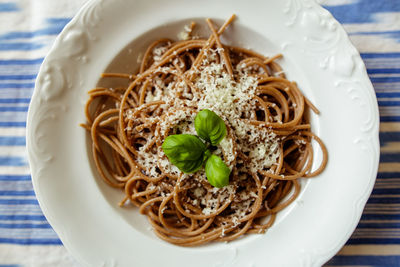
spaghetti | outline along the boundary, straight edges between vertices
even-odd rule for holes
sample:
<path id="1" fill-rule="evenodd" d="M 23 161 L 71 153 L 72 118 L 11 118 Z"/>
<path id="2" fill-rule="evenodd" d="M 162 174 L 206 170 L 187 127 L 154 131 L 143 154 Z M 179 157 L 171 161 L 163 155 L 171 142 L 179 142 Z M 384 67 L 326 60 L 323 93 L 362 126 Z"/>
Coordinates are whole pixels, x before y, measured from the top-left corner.
<path id="1" fill-rule="evenodd" d="M 85 108 L 87 123 L 83 125 L 91 134 L 93 158 L 99 174 L 108 185 L 122 189 L 126 195 L 119 206 L 130 203 L 138 207 L 140 212 L 146 215 L 157 236 L 173 244 L 184 246 L 194 246 L 213 241 L 231 241 L 247 233 L 263 233 L 273 225 L 277 213 L 294 201 L 300 192 L 299 179 L 314 177 L 323 171 L 327 162 L 327 151 L 322 141 L 311 131 L 307 116 L 307 108 L 320 113 L 303 95 L 295 83 L 288 80 L 277 61 L 283 56 L 266 57 L 250 50 L 221 43 L 220 37 L 233 20 L 233 15 L 217 30 L 211 20 L 206 19 L 212 35 L 206 40 L 192 36 L 193 23 L 184 36 L 186 40 L 176 41 L 161 39 L 150 45 L 145 53 L 137 74 L 103 73 L 102 78 L 126 78 L 128 87 L 108 88 L 99 87 L 89 91 L 89 98 Z M 194 127 L 194 117 L 201 109 L 211 109 L 223 119 L 227 128 L 227 135 L 213 152 L 221 156 L 231 171 L 230 184 L 222 188 L 214 188 L 208 183 L 203 170 L 186 175 L 170 163 L 163 152 L 161 146 L 167 135 L 184 133 L 196 134 Z M 313 157 L 312 140 L 316 141 L 322 151 L 322 161 L 317 169 L 312 171 Z"/>

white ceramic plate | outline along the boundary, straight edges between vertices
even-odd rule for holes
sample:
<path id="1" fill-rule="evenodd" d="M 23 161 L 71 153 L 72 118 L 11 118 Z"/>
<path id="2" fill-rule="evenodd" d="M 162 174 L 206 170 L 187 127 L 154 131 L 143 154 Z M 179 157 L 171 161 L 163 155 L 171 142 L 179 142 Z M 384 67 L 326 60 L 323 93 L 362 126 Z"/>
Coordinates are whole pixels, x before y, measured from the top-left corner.
<path id="1" fill-rule="evenodd" d="M 364 64 L 339 23 L 324 9 L 312 1 L 293 0 L 215 1 L 142 0 L 130 1 L 123 0 L 107 1 L 94 0 L 88 2 L 58 37 L 51 51 L 42 64 L 29 110 L 27 141 L 34 188 L 44 213 L 66 247 L 83 266 L 246 266 L 320 266 L 333 256 L 344 244 L 355 228 L 374 183 L 379 159 L 378 128 L 378 108 L 373 88 L 367 76 Z M 175 37 L 191 19 L 213 18 L 220 23 L 234 13 L 239 17 L 224 35 L 223 41 L 253 49 L 266 55 L 285 54 L 281 63 L 289 79 L 297 81 L 304 94 L 320 109 L 322 115 L 312 117 L 313 129 L 326 143 L 329 154 L 329 162 L 325 171 L 318 177 L 303 183 L 302 192 L 298 200 L 280 214 L 274 226 L 264 235 L 251 235 L 227 244 L 219 243 L 193 248 L 178 247 L 159 240 L 152 232 L 144 216 L 139 215 L 136 209 L 122 209 L 116 204 L 122 199 L 122 193 L 107 186 L 100 180 L 94 170 L 90 152 L 90 142 L 84 130 L 77 125 L 85 120 L 83 109 L 87 98 L 87 91 L 95 86 L 101 73 L 108 68 L 120 71 L 133 71 L 140 51 L 153 40 L 162 37 Z M 318 163 L 321 155 L 316 150 Z"/>

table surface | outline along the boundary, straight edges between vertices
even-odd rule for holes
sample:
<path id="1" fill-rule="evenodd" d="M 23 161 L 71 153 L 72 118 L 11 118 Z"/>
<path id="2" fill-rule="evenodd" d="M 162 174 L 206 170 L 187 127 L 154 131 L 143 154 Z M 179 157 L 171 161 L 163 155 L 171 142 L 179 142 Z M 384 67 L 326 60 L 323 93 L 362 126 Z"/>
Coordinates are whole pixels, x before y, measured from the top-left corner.
<path id="1" fill-rule="evenodd" d="M 11 266 L 79 266 L 62 245 L 56 234 L 46 220 L 37 202 L 32 186 L 25 145 L 26 116 L 36 76 L 43 59 L 50 48 L 55 38 L 83 4 L 86 0 L 42 0 L 38 1 L 20 0 L 0 0 L 0 267 Z M 344 26 L 354 44 L 361 53 L 377 95 L 381 122 L 380 126 L 381 158 L 376 184 L 356 230 L 343 248 L 333 259 L 328 262 L 326 266 L 400 266 L 400 0 L 322 0 L 321 2 Z"/>

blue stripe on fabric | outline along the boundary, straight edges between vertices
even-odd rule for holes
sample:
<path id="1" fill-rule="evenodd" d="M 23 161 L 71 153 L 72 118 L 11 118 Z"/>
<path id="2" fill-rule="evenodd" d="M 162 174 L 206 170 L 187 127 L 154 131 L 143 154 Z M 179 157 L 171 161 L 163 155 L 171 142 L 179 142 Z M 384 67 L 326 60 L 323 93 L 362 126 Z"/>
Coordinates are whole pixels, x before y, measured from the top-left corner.
<path id="1" fill-rule="evenodd" d="M 4 60 L 0 60 L 0 65 L 37 65 L 42 63 L 44 59 L 45 58 L 38 58 L 36 59 L 16 59 Z"/>
<path id="2" fill-rule="evenodd" d="M 71 19 L 72 18 L 67 18 L 63 17 L 61 18 L 51 17 L 53 18 L 48 18 L 45 20 L 49 23 L 54 24 L 59 24 L 66 25 Z"/>
<path id="3" fill-rule="evenodd" d="M 370 77 L 371 82 L 376 83 L 385 83 L 400 82 L 400 77 Z"/>
<path id="4" fill-rule="evenodd" d="M 35 199 L 0 199 L 0 204 L 11 205 L 38 205 L 38 201 Z"/>
<path id="5" fill-rule="evenodd" d="M 8 238 L 29 239 L 57 239 L 58 237 L 54 231 L 53 229 L 14 229 L 10 231 L 9 229 L 4 229 L 0 228 L 0 237 L 3 238 Z"/>
<path id="6" fill-rule="evenodd" d="M 25 39 L 29 39 L 34 38 L 40 36 L 56 35 L 60 33 L 65 26 L 70 20 L 70 18 L 50 18 L 46 20 L 46 25 L 44 28 L 33 31 L 19 31 L 9 32 L 0 36 L 0 40 L 6 40 Z"/>
<path id="7" fill-rule="evenodd" d="M 13 88 L 17 89 L 20 88 L 34 88 L 35 84 L 36 83 L 0 83 L 0 88 Z"/>
<path id="8" fill-rule="evenodd" d="M 380 122 L 399 122 L 400 120 L 400 116 L 381 116 L 380 118 Z"/>
<path id="9" fill-rule="evenodd" d="M 378 105 L 381 106 L 400 106 L 400 101 L 378 101 Z"/>
<path id="10" fill-rule="evenodd" d="M 379 179 L 385 179 L 396 178 L 400 178 L 400 172 L 378 172 L 377 177 Z"/>
<path id="11" fill-rule="evenodd" d="M 20 9 L 16 4 L 16 3 L 11 2 L 7 2 L 5 3 L 0 3 L 0 12 L 12 12 L 19 11 Z"/>
<path id="12" fill-rule="evenodd" d="M 25 146 L 26 144 L 26 140 L 24 136 L 23 137 L 17 136 L 0 136 L 0 146 Z"/>
<path id="13" fill-rule="evenodd" d="M 367 202 L 367 204 L 400 204 L 400 197 L 398 198 L 390 198 L 386 197 L 382 198 L 378 198 L 370 197 Z"/>
<path id="14" fill-rule="evenodd" d="M 400 266 L 400 256 L 384 256 L 378 255 L 380 256 L 352 255 L 337 255 L 331 259 L 326 265 L 337 266 L 347 265 L 346 266 L 352 265 L 375 266 L 391 266 L 393 267 Z"/>
<path id="15" fill-rule="evenodd" d="M 45 216 L 41 215 L 0 215 L 0 220 L 17 220 L 34 221 L 46 221 L 46 220 Z"/>
<path id="16" fill-rule="evenodd" d="M 0 104 L 4 104 L 2 103 L 9 104 L 26 103 L 30 103 L 31 98 L 0 98 Z"/>
<path id="17" fill-rule="evenodd" d="M 384 92 L 382 93 L 376 93 L 376 95 L 378 98 L 382 98 L 384 97 L 389 98 L 400 97 L 400 92 Z"/>
<path id="18" fill-rule="evenodd" d="M 392 142 L 399 141 L 400 143 L 400 132 L 381 132 L 379 133 L 379 137 L 381 145 L 381 146 L 387 143 L 388 142 Z"/>
<path id="19" fill-rule="evenodd" d="M 21 265 L 15 264 L 0 264 L 0 267 L 21 267 Z"/>
<path id="20" fill-rule="evenodd" d="M 394 162 L 398 162 L 400 157 L 400 153 L 381 153 L 380 158 L 380 162 L 383 163 Z"/>
<path id="21" fill-rule="evenodd" d="M 27 162 L 25 158 L 21 157 L 3 156 L 0 156 L 0 166 L 26 166 L 27 164 Z"/>
<path id="22" fill-rule="evenodd" d="M 399 194 L 399 198 L 400 196 L 400 188 L 374 188 L 372 192 L 372 194 L 376 195 L 389 194 Z M 400 215 L 400 210 L 399 213 Z"/>
<path id="23" fill-rule="evenodd" d="M 361 23 L 372 22 L 376 21 L 374 14 L 379 13 L 400 11 L 400 6 L 397 1 L 389 0 L 370 1 L 364 0 L 360 0 L 355 2 L 332 6 L 325 6 L 332 14 L 336 19 L 342 23 Z"/>
<path id="24" fill-rule="evenodd" d="M 26 127 L 26 122 L 0 122 L 0 127 Z"/>
<path id="25" fill-rule="evenodd" d="M 399 214 L 363 214 L 361 218 L 363 220 L 398 220 L 399 218 Z M 400 199 L 399 197 L 398 201 Z M 375 199 L 374 197 L 373 199 Z"/>
<path id="26" fill-rule="evenodd" d="M 52 229 L 52 227 L 48 224 L 28 224 L 30 223 L 18 224 L 12 223 L 8 224 L 0 223 L 0 228 L 7 229 Z M 0 266 L 1 267 L 1 264 Z"/>
<path id="27" fill-rule="evenodd" d="M 350 32 L 349 35 L 388 35 L 393 37 L 396 38 L 399 36 L 400 36 L 400 31 L 398 30 L 392 30 L 390 31 L 366 31 Z"/>
<path id="28" fill-rule="evenodd" d="M 35 192 L 31 190 L 17 191 L 4 190 L 0 190 L 0 196 L 35 196 Z M 0 217 L 1 219 L 1 214 Z"/>
<path id="29" fill-rule="evenodd" d="M 363 222 L 358 224 L 357 228 L 365 228 L 380 229 L 395 228 L 400 229 L 400 223 L 386 223 L 381 222 L 377 223 L 369 223 Z"/>
<path id="30" fill-rule="evenodd" d="M 35 79 L 37 75 L 35 74 L 33 75 L 0 75 L 0 80 L 28 80 Z"/>
<path id="31" fill-rule="evenodd" d="M 20 112 L 27 112 L 28 110 L 28 106 L 5 106 L 1 107 L 0 105 L 0 112 L 7 112 L 11 111 Z"/>
<path id="32" fill-rule="evenodd" d="M 367 73 L 370 74 L 400 74 L 400 69 L 398 68 L 369 68 L 368 70 L 367 68 Z"/>
<path id="33" fill-rule="evenodd" d="M 378 244 L 383 245 L 396 244 L 400 244 L 400 238 L 352 238 L 348 240 L 346 244 L 349 245 L 353 245 L 372 244 Z"/>
<path id="34" fill-rule="evenodd" d="M 31 176 L 29 175 L 0 175 L 0 181 L 29 181 L 31 180 Z"/>
<path id="35" fill-rule="evenodd" d="M 19 42 L 12 43 L 6 42 L 0 42 L 0 51 L 9 51 L 11 50 L 16 51 L 14 50 L 21 51 L 29 51 L 39 49 L 44 47 L 46 45 L 44 44 L 37 43 Z"/>
<path id="36" fill-rule="evenodd" d="M 400 57 L 400 52 L 394 52 L 392 53 L 362 53 L 360 54 L 363 59 L 367 59 L 384 58 L 396 58 Z"/>
<path id="37" fill-rule="evenodd" d="M 36 239 L 27 239 L 7 238 L 0 238 L 0 243 L 16 244 L 23 245 L 62 245 L 62 242 L 58 239 L 40 239 L 34 238 Z"/>

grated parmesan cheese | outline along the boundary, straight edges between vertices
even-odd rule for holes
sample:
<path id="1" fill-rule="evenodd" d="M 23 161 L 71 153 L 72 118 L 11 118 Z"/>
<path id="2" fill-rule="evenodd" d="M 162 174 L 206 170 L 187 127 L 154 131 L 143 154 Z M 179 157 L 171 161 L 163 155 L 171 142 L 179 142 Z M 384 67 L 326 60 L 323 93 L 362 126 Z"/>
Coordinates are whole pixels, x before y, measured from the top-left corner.
<path id="1" fill-rule="evenodd" d="M 162 56 L 167 50 L 168 49 L 167 46 L 159 46 L 161 47 L 157 47 L 153 49 L 153 60 L 156 62 L 160 61 L 162 57 Z"/>
<path id="2" fill-rule="evenodd" d="M 216 49 L 208 49 L 201 65 L 187 72 L 194 77 L 191 81 L 197 90 L 192 90 L 186 82 L 174 75 L 166 85 L 162 79 L 155 77 L 154 86 L 146 91 L 145 102 L 164 100 L 165 114 L 155 120 L 148 119 L 147 123 L 156 124 L 158 130 L 154 132 L 154 137 L 162 139 L 171 134 L 196 134 L 194 120 L 198 110 L 209 109 L 213 111 L 223 119 L 229 129 L 229 134 L 220 143 L 214 153 L 222 157 L 227 165 L 233 170 L 236 150 L 248 155 L 248 161 L 244 162 L 238 159 L 240 166 L 235 169 L 236 174 L 230 184 L 222 188 L 218 188 L 207 186 L 205 171 L 201 169 L 195 174 L 184 174 L 175 166 L 171 164 L 160 146 L 154 151 L 148 150 L 146 144 L 139 148 L 136 161 L 144 170 L 144 174 L 150 177 L 158 177 L 161 171 L 181 177 L 179 181 L 175 182 L 178 187 L 187 188 L 187 200 L 205 215 L 209 215 L 213 213 L 230 198 L 231 202 L 230 208 L 233 212 L 229 215 L 231 222 L 223 227 L 238 226 L 240 222 L 251 210 L 257 195 L 254 188 L 249 187 L 239 193 L 235 191 L 250 179 L 248 173 L 264 169 L 268 171 L 272 165 L 276 165 L 279 157 L 279 138 L 268 128 L 249 124 L 243 117 L 255 119 L 252 111 L 257 103 L 255 99 L 257 84 L 256 78 L 248 73 L 249 67 L 244 64 L 235 71 L 236 80 L 232 79 L 225 69 L 224 65 L 215 62 L 221 49 Z M 166 197 L 172 193 L 167 185 L 157 183 L 157 186 L 151 183 L 147 186 L 151 190 L 157 188 L 156 194 L 162 197 Z M 156 47 L 153 51 L 153 61 L 159 61 L 168 47 Z M 125 116 L 132 119 L 135 111 L 147 108 L 140 106 L 125 111 Z M 157 67 L 156 72 L 168 74 L 177 72 L 169 67 Z M 137 124 L 128 130 L 135 134 Z M 225 228 L 222 229 L 222 237 L 225 233 Z"/>

